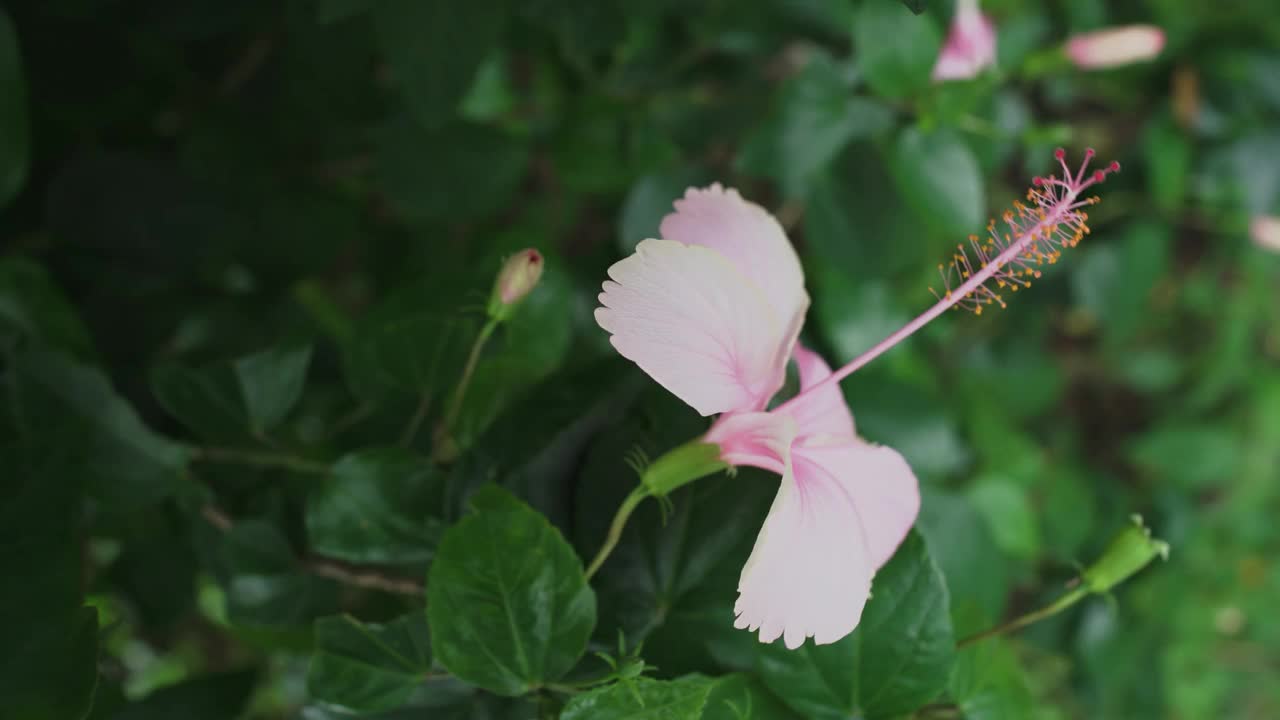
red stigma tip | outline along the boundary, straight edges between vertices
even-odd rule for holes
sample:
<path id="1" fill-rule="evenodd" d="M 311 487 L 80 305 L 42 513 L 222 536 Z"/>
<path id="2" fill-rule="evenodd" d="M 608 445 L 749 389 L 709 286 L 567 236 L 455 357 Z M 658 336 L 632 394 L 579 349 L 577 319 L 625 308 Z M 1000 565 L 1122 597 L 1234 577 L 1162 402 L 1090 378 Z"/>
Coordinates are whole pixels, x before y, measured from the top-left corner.
<path id="1" fill-rule="evenodd" d="M 1104 182 L 1106 174 L 1103 170 L 1099 170 L 1094 172 L 1094 180 L 1097 182 Z"/>
<path id="2" fill-rule="evenodd" d="M 1121 167 L 1120 163 L 1117 161 L 1112 161 L 1109 167 L 1110 171 L 1115 172 L 1120 171 Z"/>
<path id="3" fill-rule="evenodd" d="M 1034 186 L 1039 187 L 1043 182 L 1041 176 L 1035 176 L 1032 180 Z"/>
<path id="4" fill-rule="evenodd" d="M 1065 157 L 1065 150 L 1062 148 L 1058 148 L 1054 151 L 1054 155 L 1056 159 L 1062 161 Z"/>
<path id="5" fill-rule="evenodd" d="M 1085 153 L 1087 158 L 1092 158 L 1096 153 L 1094 149 L 1090 147 L 1086 149 Z"/>

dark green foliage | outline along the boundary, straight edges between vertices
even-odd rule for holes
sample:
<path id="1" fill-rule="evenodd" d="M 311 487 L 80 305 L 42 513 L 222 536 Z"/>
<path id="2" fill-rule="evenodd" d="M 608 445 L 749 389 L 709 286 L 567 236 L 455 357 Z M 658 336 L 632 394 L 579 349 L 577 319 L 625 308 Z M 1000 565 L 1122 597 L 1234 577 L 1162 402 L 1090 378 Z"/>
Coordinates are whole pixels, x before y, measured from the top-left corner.
<path id="1" fill-rule="evenodd" d="M 41 0 L 0 9 L 0 579 L 0 718 L 24 720 L 338 720 L 953 718 L 1280 718 L 1280 589 L 1273 566 L 1280 540 L 1280 255 L 1249 238 L 1250 221 L 1280 212 L 1280 19 L 1271 0 L 1226 3 L 982 0 L 999 36 L 998 66 L 971 80 L 935 84 L 930 77 L 957 3 L 916 0 L 642 1 L 510 0 Z M 836 366 L 863 352 L 932 304 L 938 264 L 1049 171 L 1059 144 L 1073 164 L 1088 145 L 1125 168 L 1098 188 L 1089 235 L 1000 313 L 948 313 L 842 383 L 862 437 L 900 450 L 922 482 L 917 527 L 877 576 L 859 628 L 838 642 L 790 651 L 733 627 L 738 580 L 778 488 L 778 476 L 751 468 L 716 474 L 639 504 L 598 573 L 585 574 L 644 464 L 704 433 L 709 424 L 617 353 L 592 316 L 608 267 L 652 236 L 685 189 L 721 181 L 776 215 L 798 249 L 812 302 L 802 338 Z M 965 638 L 1051 602 L 1069 590 L 1136 512 L 1173 551 L 1120 585 L 1092 570 L 1085 583 L 1110 591 L 1015 633 L 958 648 Z M 1162 27 L 1168 45 L 1155 61 L 1090 73 L 1072 67 L 1060 50 L 1070 33 L 1134 22 Z M 544 262 L 540 284 L 478 345 L 495 276 L 508 256 L 536 248 Z M 1112 575 L 1125 576 L 1152 554 L 1141 545 Z"/>

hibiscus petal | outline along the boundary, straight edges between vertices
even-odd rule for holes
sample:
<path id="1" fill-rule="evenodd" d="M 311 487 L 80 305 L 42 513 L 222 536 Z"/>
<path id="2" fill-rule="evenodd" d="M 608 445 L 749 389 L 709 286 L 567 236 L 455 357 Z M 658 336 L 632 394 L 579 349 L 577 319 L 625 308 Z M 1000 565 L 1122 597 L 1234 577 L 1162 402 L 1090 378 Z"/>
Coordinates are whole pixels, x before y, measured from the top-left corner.
<path id="1" fill-rule="evenodd" d="M 810 636 L 819 644 L 835 642 L 856 628 L 870 591 L 872 569 L 865 551 L 859 519 L 847 495 L 838 484 L 799 478 L 811 470 L 798 466 L 784 475 L 779 490 L 740 577 L 735 627 L 759 631 L 759 641 L 769 643 L 781 636 L 787 648 L 796 649 Z"/>
<path id="2" fill-rule="evenodd" d="M 796 423 L 790 416 L 768 412 L 750 412 L 723 414 L 712 426 L 704 437 L 705 441 L 719 445 L 721 459 L 730 465 L 758 467 L 781 475 L 786 472 L 786 458 L 792 443 L 796 436 Z"/>
<path id="3" fill-rule="evenodd" d="M 903 457 L 892 448 L 872 444 L 858 439 L 850 443 L 807 445 L 799 443 L 791 449 L 797 482 L 839 488 L 856 514 L 867 556 L 873 569 L 877 569 L 889 560 L 914 523 L 920 507 L 919 483 Z"/>
<path id="4" fill-rule="evenodd" d="M 662 238 L 715 249 L 726 257 L 765 294 L 767 299 L 790 329 L 793 324 L 796 334 L 809 304 L 800 262 L 794 248 L 776 219 L 762 207 L 747 201 L 734 189 L 726 189 L 717 183 L 705 189 L 689 188 L 683 198 L 674 202 L 676 212 L 666 216 L 659 227 Z M 784 358 L 790 354 L 792 335 L 784 349 Z"/>
<path id="5" fill-rule="evenodd" d="M 735 626 L 758 631 L 761 642 L 771 642 L 782 635 L 787 648 L 795 649 L 811 636 L 818 645 L 837 641 L 855 629 L 869 594 L 873 572 L 885 563 L 905 537 L 919 510 L 918 482 L 901 456 L 891 449 L 858 441 L 826 446 L 794 445 L 785 460 L 786 468 L 780 488 L 740 578 Z"/>
<path id="6" fill-rule="evenodd" d="M 840 387 L 835 384 L 806 394 L 804 391 L 831 375 L 831 369 L 821 356 L 797 343 L 793 355 L 800 375 L 801 393 L 784 411 L 796 420 L 797 434 L 802 437 L 817 437 L 846 440 L 855 438 L 854 420 Z"/>
<path id="7" fill-rule="evenodd" d="M 759 290 L 725 257 L 711 248 L 651 238 L 638 244 L 635 254 L 611 266 L 599 300 L 603 306 L 594 312 L 598 325 L 612 334 L 611 343 L 625 357 L 635 362 L 655 380 L 705 416 L 735 410 L 756 410 L 762 408 L 783 383 L 786 364 L 777 356 L 787 329 Z"/>

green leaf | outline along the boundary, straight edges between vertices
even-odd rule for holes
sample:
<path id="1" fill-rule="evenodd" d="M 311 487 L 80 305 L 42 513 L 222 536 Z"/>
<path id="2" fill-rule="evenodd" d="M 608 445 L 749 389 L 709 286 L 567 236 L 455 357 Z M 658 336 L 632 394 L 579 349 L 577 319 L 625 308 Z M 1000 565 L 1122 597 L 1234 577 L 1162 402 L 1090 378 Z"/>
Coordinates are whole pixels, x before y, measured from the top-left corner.
<path id="1" fill-rule="evenodd" d="M 75 471 L 75 460 L 48 435 L 25 438 L 0 434 L 0 467 L 4 468 L 4 502 L 0 503 L 0 575 L 11 580 L 0 595 L 0 642 L 6 650 L 0 657 L 0 691 L 6 715 L 34 720 L 82 719 L 89 711 L 98 677 L 98 617 L 95 609 L 83 607 L 83 539 L 80 527 L 80 477 Z"/>
<path id="2" fill-rule="evenodd" d="M 13 24 L 7 12 L 0 10 L 0 96 L 5 100 L 0 105 L 0 208 L 6 206 L 20 192 L 26 181 L 30 159 L 27 91 L 20 48 Z"/>
<path id="3" fill-rule="evenodd" d="M 1132 462 L 1154 476 L 1157 481 L 1172 482 L 1189 489 L 1198 489 L 1227 483 L 1234 479 L 1239 469 L 1243 450 L 1239 436 L 1228 428 L 1205 424 L 1166 424 L 1153 429 L 1130 442 L 1127 455 Z"/>
<path id="4" fill-rule="evenodd" d="M 680 154 L 672 139 L 632 107 L 601 96 L 574 94 L 574 104 L 563 113 L 564 121 L 558 128 L 552 144 L 552 160 L 559 179 L 570 193 L 577 195 L 591 195 L 624 192 L 636 174 L 672 166 L 679 159 Z"/>
<path id="5" fill-rule="evenodd" d="M 854 18 L 853 35 L 856 56 L 870 86 L 877 94 L 892 98 L 904 98 L 928 86 L 931 73 L 941 45 L 939 30 L 929 18 L 915 16 L 906 8 L 898 4 L 881 0 L 863 1 Z"/>
<path id="6" fill-rule="evenodd" d="M 320 618 L 315 624 L 315 648 L 307 678 L 308 692 L 312 698 L 356 712 L 376 712 L 394 709 L 405 703 L 431 670 L 430 639 L 425 611 L 415 610 L 384 625 L 362 622 L 348 615 Z"/>
<path id="7" fill-rule="evenodd" d="M 528 153 L 526 148 L 505 134 L 484 126 L 459 122 L 428 129 L 422 127 L 409 117 L 402 115 L 395 117 L 377 132 L 374 162 L 379 183 L 392 210 L 407 223 L 457 222 L 490 216 L 507 205 L 527 167 Z M 414 43 L 423 43 L 423 38 L 414 36 Z"/>
<path id="8" fill-rule="evenodd" d="M 127 518 L 129 526 L 127 540 L 104 579 L 115 588 L 115 593 L 132 605 L 131 617 L 150 627 L 172 629 L 188 618 L 195 605 L 198 573 L 201 569 L 183 519 L 167 513 L 148 513 L 145 518 Z"/>
<path id="9" fill-rule="evenodd" d="M 318 615 L 332 613 L 336 602 L 336 587 L 332 582 L 312 575 L 303 567 L 279 529 L 265 521 L 253 519 L 238 522 L 220 537 L 210 562 L 226 593 L 228 618 L 234 623 L 259 628 L 284 628 L 300 626 Z"/>
<path id="10" fill-rule="evenodd" d="M 1215 150 L 1207 157 L 1198 194 L 1202 194 L 1207 204 L 1236 208 L 1250 215 L 1274 213 L 1280 198 L 1280 166 L 1270 160 L 1280 152 L 1280 131 L 1268 128 L 1239 138 Z"/>
<path id="11" fill-rule="evenodd" d="M 855 404 L 858 432 L 870 440 L 891 446 L 900 452 L 918 475 L 939 477 L 959 470 L 970 461 L 970 452 L 958 432 L 956 420 L 943 410 L 945 398 L 935 392 L 922 389 L 919 385 L 905 382 L 876 369 L 871 368 L 855 374 L 844 386 L 845 396 Z M 898 348 L 895 352 L 904 353 L 908 349 Z"/>
<path id="12" fill-rule="evenodd" d="M 891 171 L 877 146 L 868 142 L 853 142 L 840 156 L 824 175 L 815 181 L 806 201 L 805 227 L 806 259 L 813 259 L 809 266 L 826 266 L 836 274 L 844 274 L 860 282 L 872 279 L 887 280 L 909 270 L 918 270 L 924 257 L 932 265 L 939 250 L 928 243 L 929 227 L 918 214 L 910 210 L 906 199 L 892 182 L 885 181 Z M 920 291 L 927 297 L 927 288 Z M 835 312 L 849 310 L 837 308 Z"/>
<path id="13" fill-rule="evenodd" d="M 316 15 L 317 21 L 323 24 L 332 23 L 348 19 L 367 12 L 375 6 L 375 0 L 318 0 Z"/>
<path id="14" fill-rule="evenodd" d="M 892 175 L 900 193 L 915 210 L 939 233 L 962 237 L 981 231 L 986 203 L 985 184 L 981 169 L 973 153 L 957 134 L 944 130 L 928 133 L 916 128 L 907 128 L 901 132 L 896 140 L 892 157 Z"/>
<path id="15" fill-rule="evenodd" d="M 654 680 L 642 677 L 625 682 L 618 682 L 574 696 L 564 710 L 560 720 L 700 720 L 709 694 L 716 683 L 715 679 L 696 674 L 673 680 Z"/>
<path id="16" fill-rule="evenodd" d="M 901 0 L 902 4 L 915 14 L 918 15 L 924 12 L 927 8 L 927 0 Z"/>
<path id="17" fill-rule="evenodd" d="M 562 676 L 581 657 L 596 620 L 596 597 L 585 580 L 580 559 L 547 520 L 503 490 L 489 485 L 476 493 L 471 502 L 478 511 L 445 532 L 428 575 L 428 611 L 434 655 L 445 668 L 463 680 L 500 695 L 519 695 Z"/>
<path id="18" fill-rule="evenodd" d="M 764 124 L 748 138 L 737 160 L 738 169 L 747 173 L 773 178 L 779 182 L 784 195 L 801 198 L 809 189 L 811 181 L 833 161 L 851 140 L 873 136 L 889 129 L 893 123 L 892 111 L 882 104 L 853 94 L 847 69 L 823 53 L 811 59 L 798 74 L 787 80 L 778 96 L 774 110 Z"/>
<path id="19" fill-rule="evenodd" d="M 656 501 L 647 502 L 635 512 L 621 541 L 597 576 L 602 612 L 607 619 L 598 637 L 616 636 L 615 622 L 631 642 L 644 642 L 644 657 L 668 674 L 721 664 L 741 668 L 757 641 L 749 634 L 732 627 L 738 580 L 777 487 L 777 479 L 763 472 L 743 470 L 734 479 L 723 475 L 698 481 L 668 496 L 671 506 L 664 514 Z M 606 503 L 595 501 L 590 504 L 604 521 L 610 517 Z M 724 522 L 726 508 L 733 508 L 734 523 Z M 620 468 L 617 477 L 624 482 L 634 479 Z M 594 551 L 600 542 L 583 542 Z"/>
<path id="20" fill-rule="evenodd" d="M 1167 212 L 1173 212 L 1180 208 L 1190 183 L 1193 161 L 1193 152 L 1190 138 L 1176 124 L 1171 116 L 1157 116 L 1145 129 L 1142 139 L 1142 148 L 1145 164 L 1148 170 L 1146 176 L 1151 194 L 1158 208 Z"/>
<path id="21" fill-rule="evenodd" d="M 484 483 L 494 480 L 544 514 L 556 526 L 564 526 L 570 517 L 573 488 L 565 481 L 579 466 L 588 443 L 602 427 L 607 427 L 629 403 L 647 380 L 626 360 L 615 356 L 576 370 L 567 370 L 547 378 L 508 407 L 501 396 L 495 398 L 497 406 L 505 409 L 475 441 L 463 439 L 469 451 L 450 469 L 451 518 L 462 514 L 461 500 Z"/>
<path id="22" fill-rule="evenodd" d="M 700 172 L 689 168 L 682 168 L 675 170 L 650 173 L 640 176 L 629 189 L 619 216 L 617 244 L 619 252 L 625 255 L 634 252 L 635 247 L 641 240 L 659 237 L 659 227 L 662 219 L 674 211 L 673 202 L 683 197 L 686 189 L 700 183 L 703 179 Z"/>
<path id="23" fill-rule="evenodd" d="M 278 347 L 240 358 L 233 364 L 247 409 L 250 425 L 255 433 L 265 433 L 280 424 L 297 402 L 302 392 L 311 355 L 311 346 Z"/>
<path id="24" fill-rule="evenodd" d="M 284 420 L 301 395 L 311 354 L 310 346 L 274 348 L 242 357 L 228 363 L 218 363 L 197 369 L 176 365 L 162 365 L 152 372 L 152 387 L 157 399 L 166 410 L 206 439 L 225 442 L 264 437 Z"/>
<path id="25" fill-rule="evenodd" d="M 206 675 L 158 690 L 142 700 L 129 704 L 111 716 L 111 720 L 168 720 L 181 717 L 185 720 L 222 720 L 239 717 L 248 704 L 257 679 L 255 670 L 249 670 Z"/>
<path id="26" fill-rule="evenodd" d="M 836 357 L 853 358 L 869 349 L 902 326 L 911 317 L 893 295 L 889 283 L 876 279 L 865 280 L 852 278 L 836 265 L 823 263 L 816 266 L 810 274 L 810 284 L 813 289 L 816 319 L 823 334 L 834 350 Z"/>
<path id="27" fill-rule="evenodd" d="M 22 410 L 17 423 L 19 434 L 43 434 L 48 437 L 77 438 L 67 446 L 77 461 L 77 471 L 84 478 L 86 492 L 105 507 L 120 510 L 151 504 L 180 490 L 191 489 L 181 475 L 188 459 L 186 450 L 146 427 L 129 404 L 117 394 L 101 371 L 56 353 L 32 352 L 17 356 L 13 370 L 20 387 L 19 400 Z"/>
<path id="28" fill-rule="evenodd" d="M 1035 715 L 1035 699 L 1028 687 L 1019 659 L 1008 644 L 997 642 L 983 642 L 968 648 L 958 654 L 955 668 L 950 679 L 949 690 L 968 720 L 1021 720 Z"/>
<path id="29" fill-rule="evenodd" d="M 757 641 L 753 636 L 733 627 L 737 582 L 778 486 L 778 477 L 746 467 L 732 478 L 723 474 L 699 480 L 670 494 L 666 510 L 656 501 L 646 500 L 635 510 L 616 548 L 593 579 L 600 601 L 601 625 L 595 637 L 601 643 L 615 642 L 620 631 L 630 643 L 644 642 L 644 658 L 667 676 L 717 668 L 748 669 Z M 623 459 L 638 448 L 652 459 L 705 431 L 705 421 L 664 390 L 651 386 L 623 426 L 606 432 L 589 453 L 577 486 L 575 540 L 583 556 L 591 557 L 602 545 L 612 516 L 624 496 L 640 482 Z"/>
<path id="30" fill-rule="evenodd" d="M 429 560 L 442 529 L 439 520 L 443 511 L 443 479 L 438 470 L 424 459 L 408 451 L 396 448 L 361 450 L 338 460 L 319 486 L 308 495 L 305 520 L 311 547 L 318 553 L 357 563 L 421 563 Z"/>
<path id="31" fill-rule="evenodd" d="M 872 720 L 895 717 L 912 712 L 933 700 L 945 688 L 955 655 L 955 637 L 952 627 L 946 583 L 920 535 L 913 531 L 890 561 L 878 571 L 858 628 L 850 636 L 830 645 L 807 644 L 796 650 L 788 650 L 778 641 L 762 649 L 759 671 L 764 682 L 797 712 L 813 718 L 846 718 L 853 714 Z"/>
<path id="32" fill-rule="evenodd" d="M 18 639 L 5 632 L 6 656 L 16 662 L 0 662 L 0 669 L 4 674 L 0 687 L 4 694 L 6 711 L 25 720 L 78 720 L 87 716 L 90 710 L 97 680 L 98 648 L 98 614 L 93 608 L 81 608 L 69 622 L 33 622 L 31 616 L 23 616 L 28 637 Z"/>
<path id="33" fill-rule="evenodd" d="M 504 23 L 504 5 L 493 0 L 459 3 L 442 0 L 379 0 L 373 7 L 374 24 L 380 48 L 385 55 L 395 81 L 412 111 L 424 126 L 439 125 L 453 117 L 460 101 L 472 84 L 477 70 L 498 39 Z"/>
<path id="34" fill-rule="evenodd" d="M 1040 529 L 1025 487 L 1002 477 L 994 476 L 985 478 L 970 488 L 967 494 L 970 501 L 986 518 L 998 546 L 1010 556 L 1029 559 L 1035 557 L 1040 548 Z"/>
<path id="35" fill-rule="evenodd" d="M 995 543 L 992 530 L 979 512 L 962 495 L 925 488 L 920 515 L 917 521 L 917 530 L 927 541 L 933 557 L 943 572 L 947 582 L 949 599 L 957 634 L 966 634 L 984 629 L 1001 616 L 1010 580 L 1006 559 Z"/>
<path id="36" fill-rule="evenodd" d="M 1168 269 L 1173 242 L 1172 227 L 1154 222 L 1133 223 L 1125 228 L 1118 243 L 1094 246 L 1088 250 L 1073 269 L 1072 286 L 1074 297 L 1092 319 L 1102 325 L 1107 340 L 1115 346 L 1129 339 L 1149 323 L 1152 292 Z"/>
<path id="37" fill-rule="evenodd" d="M 735 673 L 717 679 L 709 695 L 700 720 L 799 720 L 799 716 L 794 713 L 776 696 L 765 687 L 757 677 L 743 673 Z"/>
<path id="38" fill-rule="evenodd" d="M 81 359 L 90 359 L 94 354 L 93 343 L 77 312 L 41 265 L 20 256 L 0 257 L 0 341 L 12 336 L 15 346 L 20 339 L 29 339 L 46 347 L 70 353 Z"/>
<path id="39" fill-rule="evenodd" d="M 349 352 L 348 371 L 352 385 L 357 393 L 369 399 L 378 399 L 394 393 L 438 394 L 458 381 L 476 334 L 476 321 L 472 318 L 426 310 L 401 314 L 390 312 L 374 313 L 359 324 Z"/>

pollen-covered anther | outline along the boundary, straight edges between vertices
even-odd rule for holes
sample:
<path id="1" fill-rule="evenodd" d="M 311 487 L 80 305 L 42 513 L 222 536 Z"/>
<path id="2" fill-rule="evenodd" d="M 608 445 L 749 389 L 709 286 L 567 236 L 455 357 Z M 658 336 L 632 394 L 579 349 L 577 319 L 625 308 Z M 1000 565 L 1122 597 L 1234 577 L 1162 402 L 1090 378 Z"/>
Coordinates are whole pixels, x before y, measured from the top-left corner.
<path id="1" fill-rule="evenodd" d="M 979 314 L 983 305 L 996 304 L 1005 307 L 1004 299 L 990 288 L 1009 288 L 1014 292 L 1031 286 L 1030 278 L 1040 279 L 1041 271 L 1037 267 L 1058 262 L 1064 248 L 1075 247 L 1089 232 L 1088 215 L 1081 209 L 1101 202 L 1097 196 L 1081 197 L 1083 191 L 1119 170 L 1119 163 L 1112 162 L 1104 168 L 1091 171 L 1088 166 L 1095 153 L 1089 148 L 1079 169 L 1068 168 L 1065 150 L 1059 149 L 1053 154 L 1061 168 L 1061 174 L 1034 177 L 1025 197 L 1029 205 L 1018 200 L 998 216 L 1005 227 L 997 231 L 997 221 L 993 218 L 987 223 L 985 239 L 971 234 L 967 239 L 969 247 L 958 245 L 949 265 L 939 269 L 945 288 L 944 297 L 956 307 L 963 307 Z"/>

